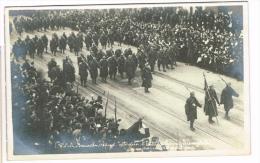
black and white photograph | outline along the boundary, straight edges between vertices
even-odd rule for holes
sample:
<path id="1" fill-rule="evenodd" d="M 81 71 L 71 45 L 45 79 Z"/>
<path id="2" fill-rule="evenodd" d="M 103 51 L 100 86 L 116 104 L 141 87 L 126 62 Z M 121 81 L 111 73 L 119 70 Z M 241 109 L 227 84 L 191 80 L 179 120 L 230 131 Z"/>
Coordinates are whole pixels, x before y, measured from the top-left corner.
<path id="1" fill-rule="evenodd" d="M 7 99 L 7 144 L 8 158 L 12 160 L 51 157 L 69 158 L 75 155 L 80 158 L 101 157 L 105 154 L 109 154 L 104 157 L 136 157 L 177 156 L 246 155 L 250 153 L 249 65 L 248 40 L 248 7 L 246 2 L 219 3 L 177 3 L 135 4 L 50 6 L 5 7 L 5 35 Z"/>

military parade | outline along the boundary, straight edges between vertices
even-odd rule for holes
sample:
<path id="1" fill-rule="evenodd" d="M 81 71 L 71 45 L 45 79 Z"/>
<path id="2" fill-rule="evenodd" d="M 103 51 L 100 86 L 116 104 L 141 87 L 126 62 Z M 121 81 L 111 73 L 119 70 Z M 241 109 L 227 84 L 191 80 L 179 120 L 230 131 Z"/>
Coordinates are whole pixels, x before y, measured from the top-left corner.
<path id="1" fill-rule="evenodd" d="M 201 109 L 208 122 L 202 122 L 212 126 L 219 125 L 220 121 L 232 122 L 236 115 L 230 115 L 231 109 L 235 107 L 233 97 L 238 98 L 240 92 L 231 87 L 231 82 L 225 76 L 232 80 L 243 81 L 243 37 L 241 23 L 237 16 L 224 7 L 219 9 L 217 14 L 212 11 L 196 7 L 195 11 L 177 7 L 171 10 L 167 8 L 160 8 L 124 9 L 120 10 L 112 9 L 104 11 L 100 10 L 55 10 L 14 12 L 10 24 L 10 31 L 11 35 L 17 32 L 18 36 L 13 42 L 11 49 L 12 90 L 17 92 L 13 94 L 13 109 L 19 110 L 12 115 L 23 119 L 23 123 L 17 123 L 15 128 L 25 128 L 23 132 L 29 133 L 32 138 L 43 144 L 47 150 L 53 150 L 59 144 L 71 144 L 78 145 L 90 142 L 101 143 L 112 143 L 124 141 L 130 137 L 134 139 L 140 138 L 146 138 L 150 136 L 148 129 L 142 135 L 139 131 L 142 127 L 142 117 L 133 126 L 126 130 L 119 127 L 120 122 L 117 118 L 117 103 L 116 98 L 120 98 L 120 92 L 114 92 L 115 112 L 114 118 L 107 118 L 107 105 L 109 97 L 109 88 L 117 89 L 128 94 L 127 89 L 137 91 L 128 95 L 139 97 L 138 87 L 142 87 L 140 97 L 156 98 L 159 89 L 165 85 L 158 85 L 158 76 L 163 77 L 179 71 L 184 74 L 186 70 L 181 69 L 182 65 L 198 67 L 203 70 L 200 74 L 200 80 L 201 88 L 188 88 L 186 83 L 181 89 L 190 94 L 183 96 L 184 104 L 181 108 L 182 115 L 186 116 L 184 122 L 189 121 L 189 127 L 193 134 L 197 133 L 195 120 L 199 121 L 198 110 Z M 218 75 L 217 80 L 221 81 L 223 88 L 214 88 L 215 84 L 205 72 L 211 72 Z M 86 90 L 101 89 L 104 93 L 98 93 L 94 96 L 86 95 Z M 41 63 L 40 67 L 48 67 L 40 71 L 35 63 Z M 219 112 L 224 112 L 224 119 L 220 118 Z M 118 147 L 110 151 L 126 150 Z M 173 90 L 165 90 L 167 94 Z M 19 98 L 25 98 L 25 102 Z M 43 77 L 46 72 L 47 78 Z M 220 111 L 220 107 L 225 109 Z"/>

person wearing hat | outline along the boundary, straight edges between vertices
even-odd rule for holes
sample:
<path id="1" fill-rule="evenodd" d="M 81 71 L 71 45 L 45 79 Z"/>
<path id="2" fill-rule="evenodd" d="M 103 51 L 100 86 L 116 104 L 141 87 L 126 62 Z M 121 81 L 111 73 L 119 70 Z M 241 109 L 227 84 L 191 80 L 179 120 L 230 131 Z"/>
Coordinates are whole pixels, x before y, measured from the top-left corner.
<path id="1" fill-rule="evenodd" d="M 143 82 L 142 83 L 142 87 L 144 87 L 144 89 L 145 93 L 149 93 L 149 90 L 148 89 L 152 87 L 152 82 L 151 82 L 153 78 L 152 75 L 150 67 L 148 63 L 146 63 L 145 66 L 142 71 L 142 78 Z"/>
<path id="2" fill-rule="evenodd" d="M 198 101 L 195 96 L 195 93 L 194 92 L 190 92 L 190 96 L 186 101 L 185 108 L 185 112 L 187 117 L 187 121 L 190 121 L 190 129 L 193 131 L 195 131 L 195 129 L 193 125 L 195 120 L 196 118 L 197 120 L 197 107 L 200 107 L 201 109 L 202 106 Z"/>
<path id="3" fill-rule="evenodd" d="M 230 118 L 228 114 L 231 108 L 232 109 L 234 105 L 233 103 L 233 99 L 232 96 L 238 97 L 240 95 L 231 87 L 231 83 L 227 83 L 225 88 L 222 90 L 220 104 L 223 104 L 224 105 L 225 113 L 226 111 L 225 115 L 225 119 L 229 120 Z"/>

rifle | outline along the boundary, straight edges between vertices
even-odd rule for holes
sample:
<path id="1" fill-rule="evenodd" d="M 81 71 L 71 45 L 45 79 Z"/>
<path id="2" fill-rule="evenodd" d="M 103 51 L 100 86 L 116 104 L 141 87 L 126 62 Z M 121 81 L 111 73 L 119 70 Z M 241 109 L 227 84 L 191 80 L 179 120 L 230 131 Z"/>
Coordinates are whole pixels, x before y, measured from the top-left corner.
<path id="1" fill-rule="evenodd" d="M 227 85 L 228 85 L 226 81 L 219 75 L 219 78 Z"/>
<path id="2" fill-rule="evenodd" d="M 106 120 L 107 110 L 108 103 L 109 97 L 109 93 L 108 91 L 107 99 L 105 107 L 105 118 Z"/>
<path id="3" fill-rule="evenodd" d="M 212 98 L 209 92 L 208 87 L 207 81 L 206 78 L 204 71 L 203 74 L 205 83 L 205 87 L 206 95 L 207 93 L 210 101 L 211 106 L 212 105 L 214 112 L 216 116 L 217 125 L 218 124 L 219 124 L 217 116 L 217 110 L 216 109 L 218 108 L 214 107 L 214 106 L 212 102 Z"/>
<path id="4" fill-rule="evenodd" d="M 189 93 L 193 92 L 188 88 L 188 87 L 184 85 L 184 86 Z"/>

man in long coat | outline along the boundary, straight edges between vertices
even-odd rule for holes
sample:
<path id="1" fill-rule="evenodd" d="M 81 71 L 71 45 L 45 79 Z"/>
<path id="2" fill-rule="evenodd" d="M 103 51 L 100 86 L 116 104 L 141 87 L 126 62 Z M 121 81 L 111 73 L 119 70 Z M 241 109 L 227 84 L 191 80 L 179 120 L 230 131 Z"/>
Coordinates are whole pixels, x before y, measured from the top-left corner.
<path id="1" fill-rule="evenodd" d="M 106 81 L 108 74 L 108 62 L 105 56 L 103 56 L 103 57 L 100 61 L 100 76 L 103 82 L 107 82 Z"/>
<path id="2" fill-rule="evenodd" d="M 144 87 L 144 89 L 145 93 L 149 93 L 149 90 L 148 89 L 152 87 L 152 82 L 151 82 L 153 78 L 152 75 L 151 70 L 147 62 L 145 65 L 145 66 L 142 71 L 142 78 L 143 82 L 142 83 L 142 87 Z"/>
<path id="3" fill-rule="evenodd" d="M 224 104 L 224 108 L 226 113 L 225 114 L 225 118 L 229 120 L 230 118 L 228 114 L 230 110 L 231 108 L 232 110 L 234 103 L 233 105 L 233 100 L 232 96 L 238 97 L 240 95 L 231 87 L 231 83 L 228 83 L 224 89 L 223 90 L 221 94 L 221 97 L 220 104 Z"/>
<path id="4" fill-rule="evenodd" d="M 217 106 L 216 103 L 220 104 L 215 90 L 212 84 L 209 88 L 208 87 L 207 89 L 205 85 L 205 92 L 206 92 L 205 99 L 204 111 L 207 116 L 209 116 L 208 120 L 210 124 L 215 122 L 211 119 L 214 117 L 218 116 Z"/>
<path id="5" fill-rule="evenodd" d="M 86 87 L 87 80 L 88 74 L 88 64 L 87 66 L 86 62 L 82 61 L 79 63 L 79 73 L 81 84 L 82 86 Z"/>
<path id="6" fill-rule="evenodd" d="M 202 107 L 202 106 L 198 101 L 195 96 L 195 94 L 196 93 L 192 92 L 191 91 L 190 96 L 186 101 L 185 108 L 185 113 L 187 117 L 187 121 L 190 121 L 190 128 L 193 132 L 195 129 L 193 126 L 195 119 L 197 119 L 197 107 Z"/>

